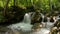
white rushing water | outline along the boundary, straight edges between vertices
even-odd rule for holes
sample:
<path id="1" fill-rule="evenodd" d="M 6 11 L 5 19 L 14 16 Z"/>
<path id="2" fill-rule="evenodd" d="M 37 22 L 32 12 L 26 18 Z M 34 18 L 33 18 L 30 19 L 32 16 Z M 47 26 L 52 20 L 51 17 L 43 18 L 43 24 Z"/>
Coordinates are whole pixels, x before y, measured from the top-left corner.
<path id="1" fill-rule="evenodd" d="M 29 23 L 31 22 L 30 13 L 26 13 L 24 17 L 24 20 L 22 22 L 15 24 L 14 24 L 7 26 L 9 28 L 13 30 L 20 30 L 21 29 L 23 31 L 30 31 L 32 27 L 33 26 Z"/>
<path id="2" fill-rule="evenodd" d="M 36 34 L 49 34 L 50 30 L 54 23 L 52 23 L 49 21 L 49 17 L 48 20 L 45 24 L 44 22 L 42 23 L 44 27 L 39 30 L 40 31 L 33 33 Z"/>
<path id="3" fill-rule="evenodd" d="M 12 25 L 7 26 L 8 28 L 12 29 L 14 32 L 15 30 L 21 30 L 22 32 L 21 34 L 49 34 L 50 31 L 50 29 L 53 26 L 54 23 L 52 23 L 49 21 L 49 18 L 47 18 L 48 20 L 46 23 L 44 24 L 44 22 L 42 24 L 44 25 L 44 27 L 40 29 L 39 29 L 39 31 L 31 32 L 31 29 L 33 25 L 30 24 L 31 23 L 31 13 L 27 13 L 25 14 L 24 19 L 22 22 L 16 24 L 12 24 Z M 44 19 L 44 15 L 41 14 Z M 45 27 L 46 26 L 46 27 Z"/>

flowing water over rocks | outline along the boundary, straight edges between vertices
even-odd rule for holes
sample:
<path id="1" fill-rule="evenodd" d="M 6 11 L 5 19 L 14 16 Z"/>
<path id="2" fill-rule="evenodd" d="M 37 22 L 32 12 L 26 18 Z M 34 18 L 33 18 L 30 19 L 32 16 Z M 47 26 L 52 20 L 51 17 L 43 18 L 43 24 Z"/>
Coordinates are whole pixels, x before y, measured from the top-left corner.
<path id="1" fill-rule="evenodd" d="M 37 30 L 39 31 L 33 31 L 32 29 L 33 25 L 29 24 L 31 23 L 31 13 L 26 13 L 24 17 L 24 20 L 22 22 L 15 24 L 13 24 L 6 27 L 12 30 L 8 32 L 7 30 L 5 34 L 45 34 L 49 34 L 50 30 L 54 23 L 50 22 L 49 18 L 47 18 L 48 20 L 45 24 L 42 19 L 42 23 L 44 27 L 43 27 L 39 29 Z M 44 19 L 44 15 L 41 13 L 43 19 Z M 9 32 L 10 32 L 11 33 L 9 33 Z"/>

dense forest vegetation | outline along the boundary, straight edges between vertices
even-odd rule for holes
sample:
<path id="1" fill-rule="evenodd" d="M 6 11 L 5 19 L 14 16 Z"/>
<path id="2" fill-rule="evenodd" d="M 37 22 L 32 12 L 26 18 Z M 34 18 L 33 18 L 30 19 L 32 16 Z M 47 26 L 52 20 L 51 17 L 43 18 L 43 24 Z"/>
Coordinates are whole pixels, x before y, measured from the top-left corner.
<path id="1" fill-rule="evenodd" d="M 47 16 L 53 16 L 60 15 L 60 0 L 0 0 L 0 25 L 8 25 L 14 23 L 16 23 L 22 21 L 25 14 L 25 13 L 32 12 L 36 12 L 34 11 L 38 10 L 42 13 Z M 58 26 L 60 27 L 60 25 L 57 25 Z M 59 23 L 60 24 L 60 20 Z"/>
<path id="2" fill-rule="evenodd" d="M 21 20 L 22 16 L 23 15 L 27 12 L 32 12 L 36 10 L 37 9 L 39 9 L 41 13 L 42 12 L 44 14 L 49 13 L 49 14 L 53 12 L 58 11 L 59 13 L 60 9 L 60 0 L 0 0 L 0 23 L 5 22 L 7 22 L 7 20 L 10 22 L 15 22 L 14 20 L 18 20 L 16 22 L 18 22 Z M 19 17 L 16 17 L 17 16 Z M 20 19 L 20 17 L 21 17 L 21 18 Z"/>

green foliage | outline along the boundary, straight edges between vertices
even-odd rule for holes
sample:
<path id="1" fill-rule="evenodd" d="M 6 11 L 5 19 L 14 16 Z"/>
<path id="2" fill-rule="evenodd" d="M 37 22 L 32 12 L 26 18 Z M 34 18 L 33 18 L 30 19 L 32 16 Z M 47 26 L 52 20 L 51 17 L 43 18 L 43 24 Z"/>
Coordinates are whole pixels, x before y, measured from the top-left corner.
<path id="1" fill-rule="evenodd" d="M 35 5 L 35 8 L 38 8 L 42 10 L 46 10 L 44 11 L 49 10 L 53 8 L 51 8 L 53 4 L 54 8 L 56 8 L 60 7 L 60 3 L 59 0 L 15 0 L 15 4 L 18 6 L 28 6 Z M 6 3 L 6 0 L 0 0 L 0 6 L 4 7 Z M 14 0 L 10 0 L 8 6 L 10 6 L 14 5 Z M 50 4 L 50 5 L 49 6 L 49 4 Z"/>
<path id="2" fill-rule="evenodd" d="M 12 15 L 11 16 L 9 12 L 12 12 L 13 13 L 14 12 L 14 9 L 13 8 L 11 8 L 11 6 L 14 6 L 14 4 L 15 4 L 15 6 L 18 6 L 19 8 L 18 9 L 19 11 L 17 11 L 17 8 L 15 8 L 16 10 L 15 12 L 17 12 L 17 14 L 23 14 L 30 11 L 35 11 L 35 8 L 38 9 L 42 10 L 44 12 L 48 13 L 48 12 L 52 12 L 50 10 L 60 10 L 59 8 L 60 8 L 60 0 L 15 0 L 15 3 L 14 3 L 14 0 L 9 0 L 8 6 L 7 6 L 7 11 L 6 11 L 9 17 L 11 17 Z M 3 9 L 5 8 L 6 4 L 7 3 L 6 0 L 0 0 L 0 11 L 2 11 L 3 12 L 4 11 Z M 2 16 L 1 12 L 0 12 L 0 21 L 5 19 L 4 16 Z M 20 7 L 21 7 L 21 9 L 24 9 L 27 8 L 26 10 L 22 10 L 20 11 Z M 15 14 L 13 14 L 15 19 Z M 30 6 L 34 6 L 34 8 Z M 18 18 L 19 18 L 19 15 L 18 15 Z M 16 19 L 17 19 L 17 16 Z M 8 9 L 10 9 L 8 10 Z M 28 7 L 28 8 L 27 7 Z M 30 8 L 29 7 L 30 7 Z M 22 12 L 22 13 L 21 13 Z"/>
<path id="3" fill-rule="evenodd" d="M 0 15 L 0 24 L 2 21 L 3 23 L 5 19 L 4 16 Z"/>

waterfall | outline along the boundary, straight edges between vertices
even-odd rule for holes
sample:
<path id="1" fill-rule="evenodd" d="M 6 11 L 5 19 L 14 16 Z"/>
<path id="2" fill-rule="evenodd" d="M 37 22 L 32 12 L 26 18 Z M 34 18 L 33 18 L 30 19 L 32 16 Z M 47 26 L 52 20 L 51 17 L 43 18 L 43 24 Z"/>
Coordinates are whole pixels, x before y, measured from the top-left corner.
<path id="1" fill-rule="evenodd" d="M 31 21 L 31 13 L 26 13 L 24 16 L 24 20 L 21 22 L 14 24 L 7 26 L 9 28 L 13 30 L 19 30 L 26 31 L 30 31 L 32 27 L 31 23 L 30 25 Z"/>
<path id="2" fill-rule="evenodd" d="M 41 13 L 40 13 L 43 19 L 44 21 L 44 15 Z"/>
<path id="3" fill-rule="evenodd" d="M 40 29 L 41 30 L 35 33 L 38 34 L 49 34 L 50 30 L 54 23 L 52 23 L 51 24 L 50 19 L 51 18 L 47 17 L 47 22 L 46 23 L 43 21 L 45 16 L 41 13 L 40 13 L 42 17 L 42 23 L 44 27 Z"/>
<path id="4" fill-rule="evenodd" d="M 41 23 L 46 26 L 45 28 L 43 27 L 37 32 L 34 33 L 37 34 L 49 34 L 50 30 L 54 23 L 51 23 L 48 18 L 48 21 L 44 24 L 45 23 Z"/>
<path id="5" fill-rule="evenodd" d="M 44 24 L 43 27 L 46 27 L 46 23 L 44 22 L 44 18 L 45 16 L 41 13 L 40 13 L 42 17 L 42 24 Z"/>
<path id="6" fill-rule="evenodd" d="M 48 16 L 47 19 L 48 20 L 46 24 L 46 28 L 50 30 L 52 26 L 53 28 L 54 25 L 54 21 L 53 24 L 51 21 L 50 23 L 50 18 Z"/>
<path id="7" fill-rule="evenodd" d="M 43 19 L 42 20 L 42 24 L 47 27 L 44 28 L 43 26 L 39 31 L 33 32 L 31 32 L 31 29 L 33 25 L 29 24 L 31 23 L 31 17 L 32 19 L 35 13 L 33 11 L 34 14 L 31 16 L 32 13 L 26 13 L 24 16 L 24 17 L 23 21 L 16 24 L 9 25 L 8 28 L 12 29 L 14 33 L 17 29 L 18 32 L 18 30 L 22 30 L 22 34 L 48 34 L 50 31 L 51 26 L 52 27 L 54 23 L 52 23 L 50 22 L 50 18 L 48 16 L 47 19 L 48 20 L 45 24 L 43 21 L 44 19 L 44 15 L 41 13 L 40 13 Z"/>
<path id="8" fill-rule="evenodd" d="M 24 18 L 23 22 L 26 23 L 31 23 L 31 19 L 30 15 L 32 14 L 26 13 L 24 17 Z"/>

